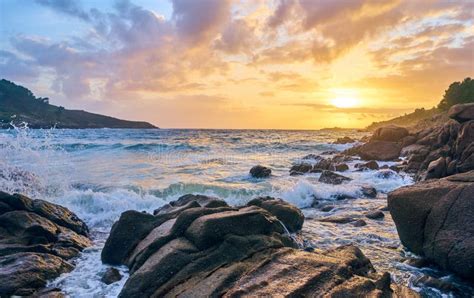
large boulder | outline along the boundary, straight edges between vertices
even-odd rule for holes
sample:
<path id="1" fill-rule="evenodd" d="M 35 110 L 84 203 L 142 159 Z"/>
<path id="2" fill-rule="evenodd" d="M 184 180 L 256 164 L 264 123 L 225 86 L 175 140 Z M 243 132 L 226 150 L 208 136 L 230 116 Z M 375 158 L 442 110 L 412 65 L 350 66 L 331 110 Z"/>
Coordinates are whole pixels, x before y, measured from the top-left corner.
<path id="1" fill-rule="evenodd" d="M 419 255 L 423 255 L 443 268 L 454 272 L 466 278 L 474 280 L 474 205 L 473 201 L 474 189 L 474 170 L 463 174 L 458 174 L 437 180 L 430 180 L 410 186 L 400 188 L 388 194 L 388 206 L 402 243 L 410 250 Z"/>
<path id="2" fill-rule="evenodd" d="M 270 197 L 260 197 L 250 201 L 247 205 L 250 206 L 257 206 L 262 208 L 266 210 L 279 219 L 285 226 L 289 232 L 293 233 L 298 231 L 302 229 L 303 224 L 304 220 L 304 216 L 300 209 L 292 205 L 281 199 Z"/>
<path id="3" fill-rule="evenodd" d="M 401 149 L 401 145 L 398 143 L 386 141 L 371 141 L 357 148 L 357 152 L 360 157 L 365 160 L 375 160 L 388 161 L 397 159 L 400 155 Z"/>
<path id="4" fill-rule="evenodd" d="M 19 295 L 36 295 L 38 290 L 46 285 L 47 281 L 73 269 L 73 265 L 68 260 L 76 256 L 85 248 L 91 245 L 86 224 L 79 219 L 76 215 L 64 207 L 41 200 L 33 200 L 25 196 L 17 194 L 11 195 L 0 191 L 0 296 Z"/>
<path id="5" fill-rule="evenodd" d="M 374 133 L 372 136 L 371 140 L 374 141 L 381 141 L 398 142 L 400 141 L 409 135 L 408 129 L 392 125 L 391 126 L 387 126 L 378 128 Z"/>
<path id="6" fill-rule="evenodd" d="M 175 217 L 155 226 L 135 247 L 127 246 L 118 246 L 114 249 L 126 250 L 120 255 L 131 256 L 140 250 L 134 262 L 123 263 L 131 268 L 130 275 L 118 297 L 224 297 L 247 296 L 257 297 L 286 296 L 345 296 L 349 294 L 357 296 L 383 296 L 401 292 L 400 287 L 393 285 L 387 275 L 376 274 L 370 262 L 359 249 L 353 246 L 344 246 L 331 251 L 315 253 L 297 249 L 297 245 L 280 222 L 298 231 L 301 227 L 302 216 L 295 207 L 281 200 L 267 197 L 252 200 L 248 206 L 239 208 L 221 207 L 214 208 L 204 207 L 196 207 L 180 210 Z M 109 237 L 116 237 L 117 229 L 113 229 Z M 394 297 L 402 297 L 398 293 Z"/>
<path id="7" fill-rule="evenodd" d="M 465 104 L 458 104 L 451 107 L 448 112 L 448 116 L 453 119 L 457 120 L 458 122 L 462 123 L 466 121 L 474 120 L 474 103 L 469 103 Z"/>

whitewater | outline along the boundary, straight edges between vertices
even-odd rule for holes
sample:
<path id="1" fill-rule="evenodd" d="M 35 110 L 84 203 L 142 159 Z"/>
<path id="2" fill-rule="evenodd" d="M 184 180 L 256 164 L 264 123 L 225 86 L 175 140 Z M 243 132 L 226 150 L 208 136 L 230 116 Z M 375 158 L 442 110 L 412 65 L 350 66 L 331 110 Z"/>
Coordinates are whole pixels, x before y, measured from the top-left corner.
<path id="1" fill-rule="evenodd" d="M 337 138 L 347 136 L 358 139 L 368 134 L 354 130 L 287 131 L 273 130 L 198 130 L 158 129 L 64 129 L 34 130 L 22 127 L 0 131 L 0 190 L 11 193 L 18 192 L 36 199 L 44 199 L 69 208 L 89 225 L 95 245 L 85 250 L 74 262 L 76 266 L 74 270 L 50 282 L 50 286 L 58 287 L 72 297 L 116 297 L 127 279 L 127 268 L 118 268 L 125 277 L 119 282 L 107 286 L 100 281 L 102 273 L 108 268 L 100 262 L 100 253 L 112 225 L 125 210 L 135 210 L 151 212 L 164 204 L 189 193 L 210 195 L 222 198 L 232 205 L 241 205 L 258 196 L 270 196 L 279 197 L 303 209 L 306 219 L 303 229 L 303 237 L 307 243 L 317 249 L 325 249 L 351 243 L 358 245 L 371 260 L 377 270 L 390 272 L 395 281 L 409 286 L 427 295 L 442 297 L 441 293 L 435 289 L 418 286 L 416 281 L 423 273 L 456 283 L 464 291 L 474 294 L 471 288 L 450 275 L 432 268 L 419 269 L 404 264 L 403 259 L 410 255 L 401 245 L 394 225 L 387 211 L 384 220 L 366 220 L 368 224 L 363 227 L 319 222 L 320 218 L 328 216 L 360 216 L 365 212 L 386 207 L 386 194 L 396 188 L 414 183 L 413 179 L 406 174 L 391 172 L 388 177 L 377 171 L 356 171 L 355 161 L 347 163 L 351 169 L 343 174 L 354 180 L 342 185 L 329 185 L 318 182 L 319 173 L 290 177 L 289 168 L 307 155 L 347 149 L 354 144 L 340 145 L 332 144 Z M 336 200 L 337 195 L 362 197 L 361 186 L 374 186 L 380 194 L 375 199 Z M 267 179 L 250 178 L 249 169 L 258 163 L 272 168 L 272 176 Z M 311 207 L 315 202 L 322 204 L 329 203 L 335 207 L 329 213 Z M 381 166 L 395 164 L 391 162 L 379 162 Z"/>

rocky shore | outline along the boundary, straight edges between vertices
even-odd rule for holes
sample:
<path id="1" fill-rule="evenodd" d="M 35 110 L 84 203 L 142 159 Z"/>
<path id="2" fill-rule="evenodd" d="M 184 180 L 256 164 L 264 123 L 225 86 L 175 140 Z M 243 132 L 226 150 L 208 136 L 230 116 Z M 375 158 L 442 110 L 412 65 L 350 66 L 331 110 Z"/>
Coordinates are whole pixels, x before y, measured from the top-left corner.
<path id="1" fill-rule="evenodd" d="M 61 274 L 73 270 L 74 266 L 71 260 L 75 257 L 85 248 L 91 245 L 88 228 L 76 215 L 64 207 L 41 200 L 34 200 L 18 194 L 11 195 L 0 191 L 0 297 L 13 295 L 22 296 L 36 295 L 34 296 L 49 295 L 59 289 L 42 290 L 46 285 L 48 281 L 57 277 Z"/>
<path id="2" fill-rule="evenodd" d="M 393 282 L 389 272 L 377 272 L 369 259 L 355 245 L 346 245 L 327 250 L 309 246 L 301 231 L 306 222 L 303 213 L 296 207 L 281 199 L 272 197 L 257 197 L 243 206 L 229 206 L 223 199 L 190 193 L 150 213 L 131 210 L 123 213 L 113 226 L 101 254 L 102 262 L 111 266 L 102 279 L 107 285 L 123 278 L 112 266 L 127 266 L 130 272 L 119 297 L 223 296 L 228 297 L 247 296 L 416 297 L 420 296 L 403 285 Z M 342 152 L 328 152 L 307 155 L 289 169 L 288 175 L 294 176 L 318 173 L 318 183 L 344 186 L 353 180 L 344 173 L 349 170 L 358 172 L 375 171 L 381 177 L 388 180 L 398 172 L 411 174 L 418 183 L 394 190 L 387 195 L 388 208 L 365 211 L 363 217 L 343 217 L 329 216 L 318 219 L 315 225 L 325 223 L 362 227 L 373 221 L 383 221 L 389 213 L 395 224 L 402 244 L 410 251 L 419 256 L 416 266 L 435 266 L 453 273 L 465 280 L 474 282 L 474 104 L 453 106 L 447 114 L 450 120 L 436 126 L 415 130 L 392 126 L 378 128 L 371 137 L 357 141 L 347 137 L 336 140 L 337 145 L 354 143 L 353 147 Z M 0 296 L 19 295 L 61 295 L 58 289 L 44 289 L 48 281 L 74 269 L 74 259 L 85 248 L 91 245 L 88 228 L 74 213 L 61 206 L 19 195 L 0 192 Z M 361 185 L 356 197 L 340 194 L 334 200 L 349 201 L 361 198 L 368 199 L 385 198 L 385 194 L 379 194 L 374 187 Z M 252 179 L 269 179 L 273 176 L 270 167 L 259 165 L 252 168 L 249 173 Z M 439 280 L 428 277 L 419 281 L 437 288 L 451 289 Z M 315 197 L 312 207 L 325 212 L 335 207 L 322 203 L 320 198 Z"/>

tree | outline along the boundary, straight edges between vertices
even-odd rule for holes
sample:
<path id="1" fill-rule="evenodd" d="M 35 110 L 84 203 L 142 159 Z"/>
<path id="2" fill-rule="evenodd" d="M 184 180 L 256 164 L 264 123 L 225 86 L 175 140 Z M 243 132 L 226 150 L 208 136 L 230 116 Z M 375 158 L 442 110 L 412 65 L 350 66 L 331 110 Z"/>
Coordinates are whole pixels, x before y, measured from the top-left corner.
<path id="1" fill-rule="evenodd" d="M 441 101 L 437 107 L 442 110 L 447 110 L 452 106 L 456 104 L 470 103 L 474 101 L 474 80 L 468 77 L 461 82 L 456 82 L 452 83 L 446 91 Z"/>

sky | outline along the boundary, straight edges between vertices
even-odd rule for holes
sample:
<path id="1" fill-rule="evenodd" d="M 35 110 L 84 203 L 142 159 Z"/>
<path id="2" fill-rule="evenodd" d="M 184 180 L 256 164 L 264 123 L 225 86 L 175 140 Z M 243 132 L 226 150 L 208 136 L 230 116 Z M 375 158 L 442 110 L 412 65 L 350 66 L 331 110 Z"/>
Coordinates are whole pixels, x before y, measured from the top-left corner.
<path id="1" fill-rule="evenodd" d="M 145 120 L 163 128 L 310 129 L 337 127 L 362 128 L 375 121 L 387 120 L 422 107 L 431 108 L 439 102 L 450 83 L 474 76 L 474 1 L 468 0 L 118 0 L 0 0 L 0 76 L 31 89 L 36 96 L 49 97 L 51 103 L 73 109 L 80 109 L 132 120 Z"/>

